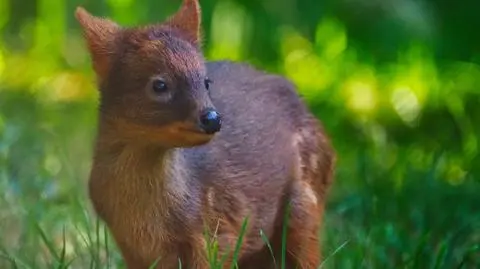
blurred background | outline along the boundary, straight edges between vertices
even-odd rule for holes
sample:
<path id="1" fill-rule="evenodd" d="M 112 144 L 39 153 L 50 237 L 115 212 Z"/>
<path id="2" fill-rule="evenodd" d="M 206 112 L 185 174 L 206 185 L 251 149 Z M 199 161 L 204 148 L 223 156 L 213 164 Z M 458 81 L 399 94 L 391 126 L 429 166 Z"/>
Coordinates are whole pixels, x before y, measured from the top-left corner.
<path id="1" fill-rule="evenodd" d="M 338 152 L 336 180 L 330 196 L 322 238 L 326 268 L 480 268 L 480 160 L 479 149 L 480 119 L 480 0 L 201 0 L 205 38 L 204 52 L 209 60 L 228 59 L 246 61 L 259 68 L 284 75 L 295 82 L 311 109 L 323 122 Z M 120 268 L 119 255 L 104 227 L 93 215 L 85 192 L 96 120 L 97 93 L 89 56 L 73 13 L 77 5 L 81 5 L 94 14 L 109 17 L 126 26 L 160 21 L 177 10 L 181 0 L 0 0 L 0 268 L 116 268 Z"/>

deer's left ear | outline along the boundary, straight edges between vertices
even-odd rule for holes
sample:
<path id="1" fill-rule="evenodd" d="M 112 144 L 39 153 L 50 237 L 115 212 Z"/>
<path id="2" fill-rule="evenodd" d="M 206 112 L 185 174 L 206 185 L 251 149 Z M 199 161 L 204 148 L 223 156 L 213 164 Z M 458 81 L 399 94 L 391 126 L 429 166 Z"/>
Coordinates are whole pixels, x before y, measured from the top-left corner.
<path id="1" fill-rule="evenodd" d="M 188 41 L 198 46 L 201 42 L 201 10 L 199 5 L 198 0 L 184 0 L 182 6 L 177 13 L 170 17 L 166 22 L 166 24 L 179 30 L 184 34 Z"/>

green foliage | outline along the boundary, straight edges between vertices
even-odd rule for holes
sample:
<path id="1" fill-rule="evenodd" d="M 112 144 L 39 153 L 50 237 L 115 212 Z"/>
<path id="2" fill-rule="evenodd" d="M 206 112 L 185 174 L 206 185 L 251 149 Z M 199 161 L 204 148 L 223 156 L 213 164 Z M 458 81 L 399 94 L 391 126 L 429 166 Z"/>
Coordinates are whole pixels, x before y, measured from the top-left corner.
<path id="1" fill-rule="evenodd" d="M 284 0 L 280 1 L 236 0 L 201 0 L 205 33 L 204 51 L 209 60 L 226 58 L 250 62 L 257 67 L 282 74 L 294 81 L 312 110 L 323 121 L 339 155 L 335 184 L 330 197 L 322 236 L 325 261 L 321 268 L 480 268 L 480 163 L 478 139 L 480 131 L 480 34 L 479 1 L 384 1 Z M 0 268 L 122 268 L 120 255 L 103 224 L 95 218 L 85 192 L 96 120 L 96 92 L 88 55 L 72 12 L 79 3 L 96 15 L 109 16 L 125 25 L 159 21 L 176 10 L 179 1 L 155 0 L 138 1 L 2 0 L 0 4 L 0 201 Z"/>

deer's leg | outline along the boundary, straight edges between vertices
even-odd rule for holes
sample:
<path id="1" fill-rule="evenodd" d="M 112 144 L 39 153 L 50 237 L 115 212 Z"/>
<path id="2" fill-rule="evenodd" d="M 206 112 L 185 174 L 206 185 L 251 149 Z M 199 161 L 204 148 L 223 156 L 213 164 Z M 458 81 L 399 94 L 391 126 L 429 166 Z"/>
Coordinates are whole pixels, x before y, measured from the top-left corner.
<path id="1" fill-rule="evenodd" d="M 217 232 L 213 239 L 215 240 L 218 245 L 217 261 L 221 262 L 220 267 L 221 268 L 229 269 L 234 262 L 234 258 L 235 250 L 237 244 L 240 239 L 240 227 L 226 221 L 219 220 L 219 224 Z M 244 241 L 247 237 L 245 234 L 241 243 L 237 258 L 241 258 L 251 247 L 248 242 Z M 249 232 L 248 228 L 245 232 Z"/>
<path id="2" fill-rule="evenodd" d="M 128 248 L 128 244 L 124 243 L 125 242 L 119 240 L 117 243 L 124 262 L 127 269 L 139 269 L 148 268 L 149 264 L 146 263 L 140 256 L 136 255 L 134 251 L 133 252 L 129 246 Z"/>
<path id="3" fill-rule="evenodd" d="M 252 221 L 254 221 L 254 217 L 252 217 L 249 208 L 246 203 L 246 198 L 240 193 L 234 193 L 227 191 L 219 191 L 214 188 L 209 188 L 206 193 L 204 215 L 206 221 L 206 226 L 209 227 L 209 240 L 218 244 L 217 262 L 221 263 L 220 268 L 230 268 L 234 260 L 235 249 L 242 232 L 243 232 L 242 240 L 237 258 L 237 262 L 243 257 L 245 253 L 249 253 L 253 247 L 248 240 L 251 230 Z M 244 231 L 242 229 L 243 224 L 248 216 L 248 221 Z"/>
<path id="4" fill-rule="evenodd" d="M 182 268 L 203 269 L 209 269 L 210 267 L 208 259 L 207 251 L 207 247 L 206 239 L 203 234 L 198 234 L 192 238 L 190 242 L 189 257 L 187 258 L 188 264 L 182 264 Z"/>
<path id="5" fill-rule="evenodd" d="M 312 268 L 316 269 L 320 265 L 321 257 L 319 237 L 320 228 L 322 224 L 325 204 L 325 196 L 333 180 L 333 171 L 335 160 L 335 153 L 331 147 L 330 143 L 322 133 L 321 127 L 315 119 L 311 118 L 295 136 L 293 142 L 297 150 L 296 162 L 290 196 L 291 206 L 290 210 L 287 239 L 287 250 L 290 258 L 297 268 L 308 269 Z"/>
<path id="6" fill-rule="evenodd" d="M 287 239 L 286 245 L 288 255 L 294 266 L 291 268 L 308 269 L 316 269 L 320 265 L 321 257 L 319 239 L 319 230 L 321 225 L 323 212 L 323 202 L 318 200 L 317 196 L 309 184 L 302 181 L 295 182 L 291 198 L 290 211 L 288 220 Z"/>

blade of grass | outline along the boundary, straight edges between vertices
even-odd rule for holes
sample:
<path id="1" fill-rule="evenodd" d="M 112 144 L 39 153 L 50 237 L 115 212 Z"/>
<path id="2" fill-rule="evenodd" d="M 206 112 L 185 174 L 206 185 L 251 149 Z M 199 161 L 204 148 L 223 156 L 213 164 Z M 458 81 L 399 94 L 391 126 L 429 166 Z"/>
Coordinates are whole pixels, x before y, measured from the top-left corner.
<path id="1" fill-rule="evenodd" d="M 10 261 L 11 266 L 13 269 L 17 269 L 18 267 L 16 262 L 14 258 L 10 257 L 9 256 L 2 253 L 0 253 L 0 259 L 3 259 L 8 261 L 9 263 Z"/>
<path id="2" fill-rule="evenodd" d="M 105 224 L 104 227 L 104 238 L 106 261 L 106 267 L 107 269 L 110 268 L 110 252 L 108 240 L 109 239 L 108 234 L 108 229 Z"/>
<path id="3" fill-rule="evenodd" d="M 243 238 L 246 232 L 246 228 L 248 223 L 248 217 L 249 216 L 245 217 L 242 225 L 238 240 L 237 241 L 233 256 L 233 261 L 231 267 L 231 269 L 235 268 L 236 265 L 238 268 L 237 262 L 239 253 L 243 242 Z"/>
<path id="4" fill-rule="evenodd" d="M 156 259 L 149 267 L 149 269 L 155 269 L 156 268 L 158 263 L 161 258 L 160 257 Z"/>
<path id="5" fill-rule="evenodd" d="M 66 243 L 65 230 L 65 226 L 63 226 L 62 231 L 62 249 L 59 258 L 59 268 L 64 268 L 64 264 L 66 253 Z"/>
<path id="6" fill-rule="evenodd" d="M 222 256 L 222 257 L 219 263 L 219 268 L 224 265 L 230 253 L 230 249 L 226 249 Z M 217 251 L 218 253 L 218 248 Z M 216 268 L 218 267 L 213 267 Z"/>
<path id="7" fill-rule="evenodd" d="M 448 251 L 448 245 L 446 240 L 442 242 L 437 253 L 437 255 L 433 268 L 435 269 L 439 269 L 445 262 L 445 258 Z"/>
<path id="8" fill-rule="evenodd" d="M 480 245 L 475 245 L 473 246 L 467 250 L 465 252 L 463 256 L 461 261 L 457 267 L 457 269 L 464 268 L 471 259 L 471 255 L 474 253 L 478 253 L 480 250 Z M 471 268 L 475 268 L 477 267 L 473 267 Z M 471 267 L 466 267 L 469 268 Z"/>
<path id="9" fill-rule="evenodd" d="M 100 266 L 100 254 L 101 250 L 100 239 L 100 224 L 101 226 L 100 219 L 98 218 L 96 218 L 96 222 L 95 233 L 96 238 L 95 247 L 96 245 L 95 252 L 95 258 L 96 266 Z"/>
<path id="10" fill-rule="evenodd" d="M 63 228 L 62 252 L 61 250 L 60 258 L 59 262 L 58 269 L 65 269 L 69 267 L 73 262 L 75 259 L 76 258 L 72 258 L 70 261 L 66 262 L 66 242 L 65 229 L 65 225 Z"/>
<path id="11" fill-rule="evenodd" d="M 20 268 L 19 265 L 23 266 L 21 267 L 27 269 L 31 269 L 35 268 L 33 267 L 18 257 L 14 255 L 10 254 L 4 250 L 3 249 L 0 253 L 0 258 L 7 260 L 12 264 L 13 268 Z"/>
<path id="12" fill-rule="evenodd" d="M 417 268 L 419 262 L 422 258 L 422 252 L 425 248 L 426 244 L 427 245 L 431 235 L 430 232 L 427 232 L 421 237 L 419 242 L 414 252 L 414 254 L 411 258 L 410 261 L 407 262 L 407 264 L 412 264 L 412 268 Z"/>
<path id="13" fill-rule="evenodd" d="M 56 252 L 53 243 L 49 241 L 45 233 L 38 223 L 36 221 L 35 226 L 35 227 L 38 233 L 39 233 L 42 240 L 47 247 L 50 253 L 54 258 L 57 263 L 60 259 L 60 258 Z"/>
<path id="14" fill-rule="evenodd" d="M 291 209 L 291 203 L 289 202 L 286 207 L 284 219 L 284 225 L 282 228 L 282 237 L 281 252 L 282 250 L 281 259 L 281 269 L 285 269 L 286 263 L 286 246 L 287 236 L 288 222 Z"/>
<path id="15" fill-rule="evenodd" d="M 70 265 L 74 262 L 75 258 L 72 258 L 71 260 L 66 263 L 65 262 L 65 267 L 62 268 L 66 268 L 65 269 L 70 267 Z"/>
<path id="16" fill-rule="evenodd" d="M 89 257 L 90 258 L 89 265 L 89 269 L 94 269 L 96 264 L 95 253 L 95 249 L 92 236 L 93 233 L 91 216 L 88 213 L 88 212 L 83 205 L 81 198 L 79 196 L 75 196 L 75 199 L 73 199 L 73 207 L 78 208 L 78 212 L 81 212 L 80 225 L 86 229 L 84 233 L 76 223 L 75 225 L 76 230 L 77 230 L 84 242 L 87 247 L 90 254 Z"/>
<path id="17" fill-rule="evenodd" d="M 263 230 L 260 230 L 260 234 L 262 241 L 264 241 L 267 246 L 267 247 L 269 250 L 271 256 L 273 260 L 274 265 L 275 269 L 277 267 L 276 262 L 274 255 L 273 250 L 270 243 L 268 238 L 267 237 L 264 233 Z"/>
<path id="18" fill-rule="evenodd" d="M 324 259 L 318 268 L 318 269 L 323 268 L 323 267 L 329 259 L 335 255 L 341 250 L 348 244 L 349 240 L 346 241 L 334 250 L 328 257 Z"/>
<path id="19" fill-rule="evenodd" d="M 212 242 L 209 242 L 207 247 L 207 251 L 209 263 L 211 268 L 216 268 L 217 264 L 218 245 L 216 241 Z"/>
<path id="20" fill-rule="evenodd" d="M 90 244 L 87 237 L 84 232 L 83 233 L 77 224 L 73 224 L 75 225 L 73 226 L 75 230 L 77 235 L 79 235 L 80 239 L 79 241 L 75 240 L 73 241 L 75 249 L 78 250 L 82 249 L 87 246 L 87 250 L 90 251 Z M 85 260 L 83 259 L 85 258 L 81 257 L 82 260 Z M 91 255 L 88 255 L 88 257 L 91 257 Z M 91 264 L 90 267 L 88 268 L 91 268 Z M 90 261 L 89 261 L 90 263 L 92 262 Z M 91 260 L 90 258 L 89 260 Z M 85 245 L 82 245 L 83 244 Z"/>
<path id="21" fill-rule="evenodd" d="M 210 268 L 216 268 L 218 262 L 217 258 L 218 252 L 218 243 L 215 238 L 218 230 L 218 222 L 213 237 L 210 233 L 209 227 L 207 223 L 205 221 L 204 226 L 204 232 L 203 230 L 204 239 L 206 243 L 206 247 L 207 257 Z"/>

